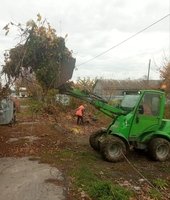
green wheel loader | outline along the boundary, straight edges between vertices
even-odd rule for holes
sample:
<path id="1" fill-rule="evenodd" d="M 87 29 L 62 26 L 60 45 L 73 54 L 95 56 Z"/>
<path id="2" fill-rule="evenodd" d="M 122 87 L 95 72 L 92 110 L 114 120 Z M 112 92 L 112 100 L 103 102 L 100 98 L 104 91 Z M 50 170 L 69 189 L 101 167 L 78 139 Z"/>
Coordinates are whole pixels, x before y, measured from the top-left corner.
<path id="1" fill-rule="evenodd" d="M 163 119 L 165 106 L 165 96 L 164 92 L 157 90 L 140 90 L 137 94 L 125 95 L 121 103 L 118 107 L 114 107 L 110 105 L 104 100 L 100 97 L 93 94 L 68 87 L 68 85 L 63 85 L 65 86 L 60 87 L 60 92 L 70 95 L 88 102 L 94 106 L 99 110 L 113 119 L 112 123 L 105 129 L 96 132 L 90 136 L 89 141 L 92 148 L 98 151 L 102 154 L 104 159 L 111 162 L 117 162 L 123 160 L 131 147 L 137 150 L 145 150 L 150 156 L 154 160 L 159 161 L 163 161 L 167 160 L 170 154 L 170 120 L 166 119 Z"/>

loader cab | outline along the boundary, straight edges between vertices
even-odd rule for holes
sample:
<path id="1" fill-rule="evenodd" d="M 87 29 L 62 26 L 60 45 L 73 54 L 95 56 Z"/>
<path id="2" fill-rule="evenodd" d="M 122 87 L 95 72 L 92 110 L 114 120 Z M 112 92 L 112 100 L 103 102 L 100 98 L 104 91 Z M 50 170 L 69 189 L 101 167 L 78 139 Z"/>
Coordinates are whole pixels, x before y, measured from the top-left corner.
<path id="1" fill-rule="evenodd" d="M 138 108 L 139 114 L 145 115 L 158 116 L 159 116 L 160 112 L 161 98 L 159 97 L 162 97 L 158 94 L 154 94 L 146 93 L 142 98 L 141 103 L 140 101 L 139 110 Z"/>
<path id="2" fill-rule="evenodd" d="M 120 105 L 120 108 L 123 109 L 123 110 L 128 112 L 129 110 L 129 112 L 133 110 L 138 102 L 139 102 L 140 94 L 136 93 L 138 94 L 131 94 L 125 95 Z"/>
<path id="3" fill-rule="evenodd" d="M 164 93 L 160 91 L 148 90 L 144 90 L 146 91 L 142 91 L 141 90 L 138 104 L 135 109 L 134 116 L 131 126 L 130 135 L 130 137 L 139 137 L 140 135 L 155 131 L 159 129 L 163 117 L 165 101 Z"/>

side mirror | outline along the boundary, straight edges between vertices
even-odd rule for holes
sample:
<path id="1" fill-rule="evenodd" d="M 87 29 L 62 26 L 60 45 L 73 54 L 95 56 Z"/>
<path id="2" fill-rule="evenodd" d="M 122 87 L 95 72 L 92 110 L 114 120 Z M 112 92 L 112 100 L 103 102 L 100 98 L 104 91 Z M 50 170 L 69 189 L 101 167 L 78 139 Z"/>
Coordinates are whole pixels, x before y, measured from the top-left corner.
<path id="1" fill-rule="evenodd" d="M 143 105 L 140 105 L 138 109 L 139 114 L 144 114 L 144 110 Z"/>

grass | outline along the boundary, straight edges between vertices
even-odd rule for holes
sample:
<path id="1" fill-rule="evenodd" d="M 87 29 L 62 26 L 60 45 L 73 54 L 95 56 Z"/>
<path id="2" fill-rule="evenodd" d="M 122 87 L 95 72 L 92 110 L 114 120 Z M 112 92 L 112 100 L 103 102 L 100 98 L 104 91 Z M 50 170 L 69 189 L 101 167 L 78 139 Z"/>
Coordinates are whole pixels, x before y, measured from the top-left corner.
<path id="1" fill-rule="evenodd" d="M 93 200 L 128 200 L 132 197 L 136 196 L 131 190 L 130 188 L 122 187 L 118 184 L 114 182 L 114 181 L 109 174 L 111 169 L 107 168 L 103 168 L 97 158 L 98 154 L 90 154 L 90 152 L 80 151 L 82 152 L 77 152 L 73 150 L 69 149 L 65 149 L 57 151 L 45 153 L 44 155 L 45 162 L 49 163 L 58 168 L 63 170 L 66 175 L 69 179 L 71 187 L 71 191 L 78 196 L 71 199 L 79 199 L 82 191 Z M 156 189 L 151 189 L 146 196 L 150 196 L 154 200 L 161 200 L 162 198 L 161 194 Z M 161 187 L 161 188 L 166 185 L 163 180 L 157 180 L 153 181 L 156 188 Z M 100 173 L 102 169 L 102 176 Z"/>
<path id="2" fill-rule="evenodd" d="M 111 182 L 103 180 L 97 177 L 93 171 L 87 166 L 82 166 L 77 169 L 72 171 L 71 176 L 75 178 L 73 179 L 75 184 L 78 188 L 83 188 L 83 189 L 92 199 L 105 200 L 128 200 L 133 196 L 133 192 L 130 190 L 125 188 L 118 185 L 116 185 Z"/>
<path id="3" fill-rule="evenodd" d="M 150 189 L 149 193 L 151 198 L 155 200 L 162 200 L 162 196 L 161 191 L 166 189 L 168 186 L 168 182 L 165 180 L 160 178 L 156 178 L 158 179 L 153 180 L 153 184 L 155 185 L 155 188 Z M 160 193 L 159 191 L 160 189 Z"/>
<path id="4" fill-rule="evenodd" d="M 167 186 L 168 188 L 168 184 L 166 180 L 159 178 L 158 178 L 154 180 L 153 183 L 158 189 L 163 189 L 161 190 L 166 189 Z"/>
<path id="5" fill-rule="evenodd" d="M 107 178 L 107 181 L 103 179 L 111 172 L 101 168 L 99 160 L 99 154 L 92 153 L 87 151 L 79 151 L 76 149 L 66 148 L 68 149 L 61 149 L 57 151 L 49 153 L 45 153 L 43 156 L 46 162 L 56 165 L 57 167 L 61 166 L 63 170 L 63 166 L 67 166 L 65 172 L 70 179 L 72 184 L 72 189 L 77 195 L 80 194 L 80 191 L 84 191 L 86 195 L 90 197 L 93 200 L 128 200 L 136 196 L 130 188 L 123 187 L 116 183 L 112 179 L 112 181 Z M 154 200 L 162 200 L 162 194 L 157 190 L 165 189 L 168 185 L 167 181 L 163 179 L 158 178 L 153 180 L 155 187 L 149 190 L 148 196 Z M 100 173 L 101 169 L 104 173 L 101 177 Z"/>
<path id="6" fill-rule="evenodd" d="M 56 157 L 60 160 L 67 160 L 67 161 L 71 160 L 71 163 L 74 159 L 74 163 L 78 165 L 78 167 L 80 163 L 83 163 L 89 165 L 93 165 L 93 164 L 95 165 L 97 160 L 99 159 L 100 155 L 98 154 L 92 154 L 91 152 L 83 151 L 78 151 L 70 149 L 64 149 L 62 150 L 61 150 L 55 153 L 55 157 Z"/>
<path id="7" fill-rule="evenodd" d="M 154 189 L 150 189 L 149 193 L 150 197 L 154 200 L 162 200 L 162 196 L 160 192 L 159 193 L 156 189 L 152 188 Z"/>
<path id="8" fill-rule="evenodd" d="M 42 161 L 44 161 L 52 164 L 56 164 L 56 166 L 67 166 L 67 172 L 66 172 L 69 177 L 71 177 L 73 190 L 78 191 L 83 190 L 91 199 L 98 200 L 128 200 L 134 195 L 132 191 L 126 188 L 116 184 L 110 181 L 106 181 L 102 179 L 100 175 L 99 176 L 100 169 L 95 170 L 96 168 L 96 162 L 99 158 L 98 159 L 99 154 L 91 154 L 91 152 L 79 151 L 78 152 L 70 149 L 65 149 L 50 153 L 46 153 L 42 155 Z"/>

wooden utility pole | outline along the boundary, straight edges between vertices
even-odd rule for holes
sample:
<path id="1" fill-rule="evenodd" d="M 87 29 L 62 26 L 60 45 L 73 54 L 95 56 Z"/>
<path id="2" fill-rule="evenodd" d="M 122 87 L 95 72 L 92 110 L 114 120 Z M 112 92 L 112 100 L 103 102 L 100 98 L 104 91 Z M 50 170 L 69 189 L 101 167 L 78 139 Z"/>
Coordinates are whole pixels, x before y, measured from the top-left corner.
<path id="1" fill-rule="evenodd" d="M 149 84 L 150 74 L 150 69 L 151 63 L 151 59 L 149 59 L 148 71 L 147 80 L 147 84 L 149 88 Z"/>

